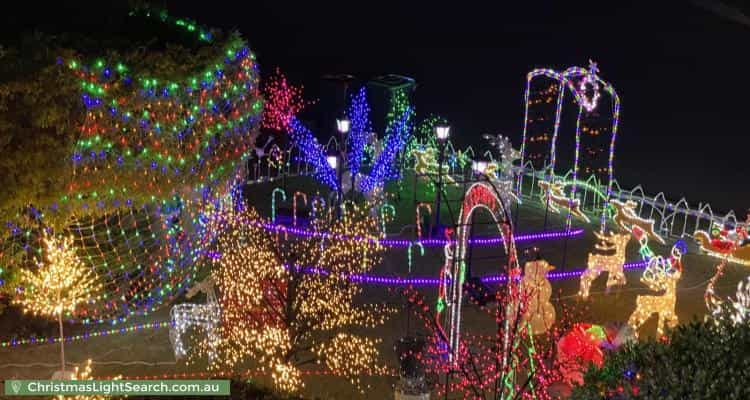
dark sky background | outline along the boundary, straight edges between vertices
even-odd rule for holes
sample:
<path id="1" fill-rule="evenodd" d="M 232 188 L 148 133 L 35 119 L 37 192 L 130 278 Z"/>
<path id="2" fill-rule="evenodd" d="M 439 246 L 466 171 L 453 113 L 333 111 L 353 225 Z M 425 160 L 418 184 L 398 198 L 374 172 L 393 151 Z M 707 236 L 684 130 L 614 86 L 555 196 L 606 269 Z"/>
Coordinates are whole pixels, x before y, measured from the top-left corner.
<path id="1" fill-rule="evenodd" d="M 750 205 L 750 78 L 750 20 L 738 13 L 750 14 L 750 4 L 739 1 L 721 3 L 707 0 L 611 2 L 524 1 L 520 2 L 429 1 L 294 2 L 280 1 L 174 1 L 166 1 L 170 14 L 189 17 L 205 25 L 240 30 L 258 56 L 264 73 L 280 67 L 293 82 L 304 84 L 309 98 L 317 98 L 321 75 L 329 73 L 350 73 L 364 80 L 386 73 L 404 74 L 417 79 L 416 105 L 418 114 L 439 114 L 451 120 L 453 139 L 461 144 L 478 144 L 482 133 L 504 133 L 519 145 L 523 120 L 523 94 L 526 73 L 537 66 L 562 70 L 572 65 L 587 66 L 589 58 L 599 62 L 600 75 L 615 86 L 622 101 L 621 128 L 618 136 L 615 175 L 624 188 L 642 184 L 648 194 L 664 191 L 671 200 L 685 196 L 691 203 L 710 202 L 716 211 L 734 209 L 742 218 Z M 100 2 L 101 12 L 106 13 L 106 4 Z M 19 18 L 34 18 L 33 13 Z"/>

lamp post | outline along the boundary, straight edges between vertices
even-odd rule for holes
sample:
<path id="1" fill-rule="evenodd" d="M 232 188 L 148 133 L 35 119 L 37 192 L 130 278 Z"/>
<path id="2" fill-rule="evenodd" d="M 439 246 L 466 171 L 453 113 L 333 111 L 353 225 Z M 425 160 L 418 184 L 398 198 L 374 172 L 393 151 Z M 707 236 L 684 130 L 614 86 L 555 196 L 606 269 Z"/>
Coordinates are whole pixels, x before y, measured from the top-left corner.
<path id="1" fill-rule="evenodd" d="M 345 158 L 346 150 L 346 137 L 350 129 L 351 121 L 345 117 L 344 118 L 336 120 L 337 129 L 340 135 L 339 148 L 339 152 L 341 156 L 342 162 Z M 342 179 L 343 165 L 338 172 L 338 176 L 340 192 L 340 196 L 343 196 Z M 354 189 L 354 185 L 355 175 L 354 171 L 350 171 L 351 176 L 352 192 Z"/>
<path id="2" fill-rule="evenodd" d="M 442 189 L 442 168 L 444 156 L 444 153 L 448 138 L 450 134 L 450 126 L 446 125 L 437 125 L 434 130 L 439 146 L 438 173 L 438 185 L 436 198 L 435 213 L 436 217 L 435 228 L 438 233 L 440 229 L 440 213 Z"/>
<path id="3" fill-rule="evenodd" d="M 329 166 L 335 171 L 337 178 L 338 193 L 337 193 L 339 203 L 341 200 L 342 189 L 341 186 L 341 177 L 340 170 L 341 172 L 340 163 L 340 156 L 338 151 L 330 151 L 326 157 L 326 160 Z"/>

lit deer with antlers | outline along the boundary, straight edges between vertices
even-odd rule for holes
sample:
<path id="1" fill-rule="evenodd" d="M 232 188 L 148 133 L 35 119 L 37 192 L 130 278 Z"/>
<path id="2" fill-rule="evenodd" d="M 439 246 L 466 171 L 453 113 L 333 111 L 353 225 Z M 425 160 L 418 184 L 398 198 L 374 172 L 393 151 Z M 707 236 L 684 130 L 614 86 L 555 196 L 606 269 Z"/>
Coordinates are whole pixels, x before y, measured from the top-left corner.
<path id="1" fill-rule="evenodd" d="M 188 348 L 182 339 L 182 335 L 192 327 L 196 326 L 203 329 L 208 338 L 209 348 L 208 354 L 210 363 L 216 355 L 216 342 L 217 342 L 215 330 L 218 326 L 219 322 L 219 307 L 214 289 L 214 283 L 212 277 L 210 276 L 204 280 L 191 288 L 186 293 L 186 298 L 190 298 L 202 291 L 206 296 L 206 304 L 183 303 L 173 306 L 171 313 L 171 326 L 169 336 L 174 348 L 175 358 L 179 360 L 187 355 Z"/>
<path id="2" fill-rule="evenodd" d="M 644 219 L 639 217 L 635 211 L 637 204 L 634 200 L 628 200 L 624 203 L 618 200 L 614 199 L 609 202 L 615 210 L 615 214 L 612 219 L 623 229 L 631 233 L 634 226 L 638 227 L 661 244 L 665 244 L 665 240 L 654 231 L 654 225 L 655 221 L 652 219 Z"/>
<path id="3" fill-rule="evenodd" d="M 686 244 L 682 241 L 678 241 L 672 248 L 671 255 L 667 260 L 660 256 L 650 258 L 648 264 L 642 276 L 641 281 L 654 291 L 665 292 L 660 295 L 639 295 L 636 299 L 636 308 L 629 318 L 628 323 L 636 334 L 639 327 L 654 314 L 658 314 L 657 335 L 661 336 L 664 332 L 664 326 L 674 327 L 678 324 L 678 318 L 675 312 L 676 296 L 676 285 L 681 276 L 683 268 L 681 258 L 686 251 Z"/>
<path id="4" fill-rule="evenodd" d="M 543 190 L 541 199 L 553 212 L 560 213 L 559 207 L 570 209 L 570 214 L 580 218 L 586 222 L 590 222 L 589 218 L 580 210 L 580 199 L 572 199 L 565 196 L 560 183 L 552 183 L 541 180 L 537 183 Z"/>
<path id="5" fill-rule="evenodd" d="M 589 253 L 586 271 L 581 275 L 579 294 L 584 299 L 588 298 L 592 281 L 596 279 L 602 272 L 607 272 L 608 276 L 606 286 L 608 291 L 613 285 L 622 285 L 626 284 L 626 278 L 624 274 L 623 269 L 626 257 L 626 249 L 630 239 L 631 235 L 628 233 L 619 234 L 611 232 L 607 235 L 594 232 L 600 242 L 594 245 L 596 250 L 609 252 L 614 251 L 612 255 Z"/>

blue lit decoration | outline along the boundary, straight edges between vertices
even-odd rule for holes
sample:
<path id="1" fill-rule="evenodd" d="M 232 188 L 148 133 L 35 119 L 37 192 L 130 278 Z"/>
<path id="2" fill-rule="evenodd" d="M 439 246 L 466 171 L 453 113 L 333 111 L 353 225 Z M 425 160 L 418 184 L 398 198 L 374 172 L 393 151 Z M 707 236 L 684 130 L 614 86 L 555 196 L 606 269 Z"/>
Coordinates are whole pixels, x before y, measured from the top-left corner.
<path id="1" fill-rule="evenodd" d="M 306 162 L 312 166 L 314 170 L 313 175 L 316 180 L 328 186 L 331 190 L 338 191 L 338 183 L 336 171 L 327 163 L 325 149 L 318 141 L 310 130 L 301 123 L 296 117 L 292 117 L 288 124 L 289 134 L 292 140 L 299 148 L 300 161 Z"/>
<path id="2" fill-rule="evenodd" d="M 370 109 L 367 100 L 365 87 L 362 87 L 352 99 L 346 113 L 351 122 L 351 128 L 346 140 L 346 145 L 348 150 L 347 157 L 347 162 L 349 170 L 353 175 L 359 173 L 365 151 L 366 143 L 368 136 L 372 130 L 372 127 L 369 118 Z"/>
<path id="3" fill-rule="evenodd" d="M 395 179 L 399 177 L 400 170 L 396 164 L 398 155 L 404 148 L 411 133 L 411 126 L 412 108 L 407 106 L 400 118 L 389 128 L 382 151 L 373 165 L 369 175 L 360 180 L 359 185 L 359 190 L 364 193 L 368 193 L 376 188 L 381 187 L 385 182 Z"/>

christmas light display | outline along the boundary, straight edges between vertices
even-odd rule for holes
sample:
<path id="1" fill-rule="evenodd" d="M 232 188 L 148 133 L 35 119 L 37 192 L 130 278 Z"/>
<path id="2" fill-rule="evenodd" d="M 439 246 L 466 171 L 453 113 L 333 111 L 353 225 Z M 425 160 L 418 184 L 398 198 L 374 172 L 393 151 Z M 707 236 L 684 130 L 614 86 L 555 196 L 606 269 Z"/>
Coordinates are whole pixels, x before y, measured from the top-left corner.
<path id="1" fill-rule="evenodd" d="M 415 173 L 420 177 L 426 177 L 430 179 L 439 175 L 437 174 L 442 174 L 445 181 L 445 183 L 452 184 L 456 183 L 449 173 L 449 166 L 446 162 L 441 169 L 437 160 L 438 150 L 437 148 L 429 146 L 415 147 L 411 152 L 410 155 L 415 161 L 414 167 Z M 434 183 L 431 179 L 430 183 L 434 185 Z"/>
<path id="2" fill-rule="evenodd" d="M 750 265 L 750 235 L 747 233 L 750 228 L 750 212 L 745 226 L 738 224 L 734 227 L 712 223 L 712 228 L 710 233 L 700 230 L 696 231 L 693 235 L 700 247 L 701 251 L 713 257 L 724 259 L 728 261 L 743 265 Z"/>
<path id="3" fill-rule="evenodd" d="M 621 228 L 628 232 L 632 232 L 634 227 L 636 226 L 650 237 L 662 244 L 665 244 L 664 239 L 655 232 L 654 228 L 655 220 L 651 219 L 644 219 L 639 217 L 635 211 L 635 207 L 637 207 L 637 203 L 631 200 L 624 202 L 615 199 L 610 202 L 615 211 L 615 215 L 613 217 L 613 221 Z"/>
<path id="4" fill-rule="evenodd" d="M 326 157 L 326 153 L 323 147 L 318 141 L 310 130 L 293 116 L 288 123 L 289 134 L 292 140 L 299 149 L 299 160 L 312 166 L 313 176 L 317 181 L 326 185 L 333 191 L 337 192 L 339 189 L 339 184 L 336 171 L 329 165 Z"/>
<path id="5" fill-rule="evenodd" d="M 599 70 L 596 63 L 589 61 L 589 68 L 571 67 L 562 72 L 546 69 L 535 69 L 527 74 L 527 82 L 524 95 L 525 99 L 524 124 L 521 148 L 521 164 L 531 161 L 536 169 L 549 169 L 551 175 L 556 174 L 557 160 L 557 142 L 564 103 L 565 91 L 569 90 L 578 106 L 575 128 L 575 146 L 571 170 L 571 178 L 575 181 L 579 179 L 579 175 L 595 176 L 606 185 L 606 195 L 600 220 L 601 230 L 605 231 L 607 203 L 611 196 L 614 174 L 613 168 L 615 144 L 619 125 L 620 109 L 620 100 L 613 86 L 599 77 Z M 610 96 L 612 108 L 607 113 L 595 112 L 601 99 L 601 89 Z M 542 78 L 553 81 L 552 85 L 540 91 L 532 91 L 532 84 Z M 543 111 L 539 115 L 532 113 L 533 109 L 549 109 L 552 105 L 553 118 Z M 603 115 L 609 118 L 603 125 L 598 123 Z M 518 178 L 518 191 L 523 181 L 523 173 Z M 571 196 L 575 199 L 576 185 L 571 187 Z M 532 148 L 546 147 L 540 152 L 532 152 Z M 595 144 L 601 142 L 600 147 Z"/>
<path id="6" fill-rule="evenodd" d="M 297 226 L 298 213 L 297 212 L 298 208 L 297 203 L 298 205 L 297 199 L 300 198 L 302 199 L 305 206 L 307 206 L 308 200 L 308 198 L 306 194 L 302 192 L 298 191 L 294 193 L 293 198 L 293 226 Z"/>
<path id="7" fill-rule="evenodd" d="M 187 354 L 189 348 L 185 346 L 182 340 L 182 335 L 191 328 L 196 327 L 202 329 L 208 339 L 204 340 L 207 344 L 209 362 L 212 362 L 216 354 L 216 347 L 218 340 L 216 336 L 216 328 L 219 323 L 220 310 L 214 290 L 214 284 L 213 280 L 210 276 L 203 281 L 197 284 L 186 292 L 186 297 L 190 298 L 199 292 L 206 293 L 206 304 L 200 304 L 184 303 L 173 306 L 170 313 L 171 319 L 169 336 L 174 350 L 176 360 L 184 358 Z"/>
<path id="8" fill-rule="evenodd" d="M 92 375 L 92 360 L 88 358 L 82 370 L 77 365 L 69 379 L 75 381 L 90 381 L 95 379 Z M 87 395 L 65 396 L 55 396 L 59 400 L 67 399 L 82 400 L 105 400 L 110 398 L 109 396 L 97 395 Z M 107 378 L 109 380 L 122 380 L 121 374 Z"/>
<path id="9" fill-rule="evenodd" d="M 338 375 L 345 376 L 357 386 L 360 375 L 383 369 L 376 364 L 378 341 L 351 333 L 353 328 L 377 326 L 384 321 L 386 310 L 382 307 L 359 306 L 352 299 L 362 290 L 347 277 L 356 274 L 364 274 L 379 262 L 382 248 L 377 242 L 378 220 L 368 216 L 370 207 L 348 206 L 346 213 L 340 219 L 314 218 L 310 224 L 317 231 L 329 230 L 334 235 L 360 236 L 371 240 L 351 241 L 334 241 L 319 236 L 297 237 L 285 240 L 252 223 L 260 218 L 252 208 L 238 213 L 225 211 L 213 216 L 211 224 L 219 230 L 216 264 L 213 275 L 220 293 L 221 323 L 217 330 L 217 355 L 214 368 L 233 367 L 247 360 L 253 360 L 266 373 L 270 374 L 277 389 L 290 392 L 301 388 L 302 365 L 319 362 Z M 210 344 L 204 343 L 203 350 L 210 351 Z"/>
<path id="10" fill-rule="evenodd" d="M 38 262 L 36 271 L 20 270 L 21 276 L 20 281 L 24 288 L 21 296 L 15 299 L 23 308 L 27 312 L 47 317 L 56 317 L 59 325 L 62 373 L 65 374 L 65 364 L 63 334 L 63 316 L 74 315 L 81 304 L 98 302 L 102 295 L 102 285 L 99 279 L 78 257 L 73 246 L 73 238 L 66 237 L 61 240 L 50 236 L 44 236 L 45 252 L 44 260 Z"/>
<path id="11" fill-rule="evenodd" d="M 556 362 L 561 371 L 562 377 L 564 382 L 570 385 L 581 385 L 584 381 L 584 374 L 591 364 L 601 368 L 604 361 L 604 353 L 602 347 L 602 343 L 607 340 L 607 334 L 601 326 L 587 323 L 576 323 L 570 331 L 560 338 L 557 344 L 557 355 Z"/>
<path id="12" fill-rule="evenodd" d="M 346 114 L 351 122 L 351 127 L 346 138 L 347 158 L 347 162 L 350 173 L 356 176 L 360 171 L 368 138 L 372 130 L 372 127 L 369 118 L 370 109 L 366 97 L 366 90 L 363 86 L 351 100 Z"/>
<path id="13" fill-rule="evenodd" d="M 276 212 L 277 208 L 276 203 L 276 195 L 280 193 L 282 201 L 286 201 L 286 193 L 283 189 L 279 188 L 275 188 L 272 192 L 271 200 L 272 222 L 276 223 Z"/>
<path id="14" fill-rule="evenodd" d="M 385 203 L 380 206 L 379 210 L 382 227 L 382 232 L 385 237 L 386 231 L 386 227 L 385 225 L 388 220 L 393 220 L 396 216 L 396 209 L 393 205 L 388 203 Z"/>
<path id="15" fill-rule="evenodd" d="M 704 295 L 704 299 L 709 313 L 705 318 L 714 320 L 720 327 L 719 322 L 723 319 L 728 317 L 733 324 L 741 324 L 750 321 L 750 278 L 738 283 L 735 298 L 721 299 L 716 293 L 715 287 L 718 279 L 722 276 L 728 260 L 724 259 L 717 265 L 715 274 L 710 280 Z"/>
<path id="16" fill-rule="evenodd" d="M 623 270 L 626 260 L 626 250 L 631 236 L 629 233 L 621 234 L 616 234 L 611 232 L 607 235 L 596 232 L 593 232 L 600 242 L 595 245 L 595 249 L 607 253 L 615 252 L 612 254 L 601 254 L 589 253 L 586 272 L 581 276 L 579 294 L 583 299 L 587 299 L 589 295 L 591 284 L 600 274 L 606 271 L 608 275 L 606 286 L 608 291 L 613 285 L 626 285 L 626 278 Z"/>
<path id="17" fill-rule="evenodd" d="M 258 89 L 258 70 L 254 55 L 238 35 L 230 35 L 224 40 L 200 36 L 206 32 L 183 19 L 182 26 L 197 32 L 199 39 L 209 44 L 194 51 L 207 64 L 199 66 L 200 73 L 178 80 L 146 74 L 109 56 L 84 62 L 72 56 L 59 62 L 80 86 L 84 118 L 77 122 L 79 138 L 71 150 L 71 177 L 65 194 L 51 204 L 42 204 L 38 212 L 42 223 L 54 220 L 72 221 L 71 225 L 59 227 L 58 232 L 66 236 L 72 235 L 81 260 L 99 276 L 107 294 L 98 305 L 83 304 L 75 319 L 85 323 L 117 323 L 135 315 L 148 314 L 181 293 L 196 273 L 211 237 L 203 232 L 201 219 L 206 207 L 226 195 L 243 166 L 243 161 L 252 151 L 263 106 Z M 25 268 L 41 245 L 36 227 L 27 228 L 14 220 L 4 244 L 14 248 L 8 268 Z M 20 235 L 31 232 L 26 239 Z"/>
<path id="18" fill-rule="evenodd" d="M 491 146 L 493 146 L 500 157 L 501 161 L 500 166 L 496 169 L 504 179 L 512 178 L 514 176 L 513 169 L 513 163 L 517 160 L 521 158 L 521 152 L 513 148 L 510 140 L 507 136 L 499 135 L 500 134 L 494 136 L 490 135 L 482 135 L 483 139 L 487 140 Z"/>
<path id="19" fill-rule="evenodd" d="M 649 318 L 654 314 L 658 314 L 657 331 L 657 336 L 662 336 L 665 326 L 673 327 L 677 325 L 678 319 L 675 312 L 676 294 L 676 284 L 682 274 L 683 268 L 681 260 L 682 256 L 686 251 L 686 244 L 679 240 L 672 248 L 670 257 L 666 259 L 660 256 L 654 257 L 650 259 L 641 279 L 651 290 L 665 292 L 660 295 L 638 295 L 636 299 L 636 308 L 629 318 L 628 323 L 633 329 L 637 335 L 638 328 Z"/>
<path id="20" fill-rule="evenodd" d="M 420 250 L 420 255 L 424 257 L 424 247 L 421 243 L 415 242 L 417 243 L 411 243 L 408 248 L 408 272 L 411 273 L 412 267 L 412 247 L 415 246 L 419 248 Z"/>
<path id="21" fill-rule="evenodd" d="M 396 164 L 398 155 L 405 146 L 408 139 L 411 133 L 411 108 L 407 108 L 400 117 L 389 130 L 389 134 L 385 137 L 385 143 L 381 152 L 377 159 L 374 163 L 368 176 L 365 176 L 360 180 L 359 189 L 362 193 L 368 193 L 377 189 L 382 189 L 384 182 L 399 178 L 400 170 Z"/>
<path id="22" fill-rule="evenodd" d="M 574 198 L 568 198 L 563 192 L 561 184 L 557 183 L 552 183 L 540 180 L 538 184 L 542 190 L 542 195 L 541 200 L 544 205 L 549 207 L 553 212 L 560 213 L 560 207 L 567 208 L 569 211 L 568 216 L 573 215 L 581 219 L 587 223 L 590 222 L 589 218 L 580 210 L 580 199 Z"/>
<path id="23" fill-rule="evenodd" d="M 552 288 L 546 274 L 555 267 L 544 260 L 540 259 L 525 263 L 524 268 L 524 274 L 521 280 L 521 289 L 528 302 L 522 316 L 524 323 L 529 323 L 531 334 L 539 334 L 547 331 L 551 328 L 555 321 L 556 316 L 555 309 L 550 300 L 552 292 Z"/>
<path id="24" fill-rule="evenodd" d="M 309 104 L 302 98 L 303 87 L 298 87 L 288 83 L 286 76 L 277 68 L 275 74 L 266 79 L 263 88 L 263 93 L 265 100 L 262 122 L 263 127 L 279 132 L 287 131 L 292 120 L 302 110 Z"/>

